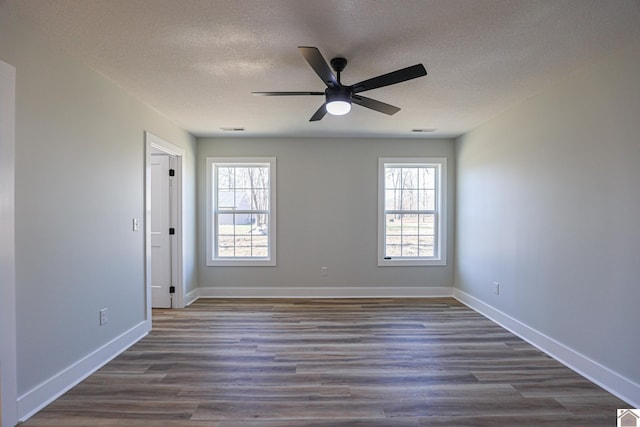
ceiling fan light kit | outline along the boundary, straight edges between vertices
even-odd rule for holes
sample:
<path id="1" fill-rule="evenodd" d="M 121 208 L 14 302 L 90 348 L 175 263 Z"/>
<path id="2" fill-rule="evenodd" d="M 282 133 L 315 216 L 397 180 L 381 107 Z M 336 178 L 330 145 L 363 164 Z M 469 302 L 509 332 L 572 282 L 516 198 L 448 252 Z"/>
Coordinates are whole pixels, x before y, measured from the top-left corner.
<path id="1" fill-rule="evenodd" d="M 366 91 L 395 84 L 426 75 L 426 70 L 422 64 L 418 64 L 382 75 L 348 86 L 342 84 L 340 77 L 347 64 L 347 60 L 339 56 L 330 60 L 331 68 L 317 48 L 301 46 L 299 50 L 305 59 L 327 87 L 324 92 L 309 91 L 305 92 L 251 92 L 255 95 L 273 96 L 324 95 L 326 100 L 313 115 L 309 121 L 320 121 L 327 112 L 333 115 L 344 115 L 350 111 L 352 103 L 389 115 L 397 113 L 401 108 L 356 94 Z"/>
<path id="2" fill-rule="evenodd" d="M 344 115 L 348 113 L 351 109 L 351 103 L 347 101 L 339 100 L 336 100 L 327 102 L 325 107 L 328 113 L 334 115 Z"/>
<path id="3" fill-rule="evenodd" d="M 350 91 L 343 87 L 339 87 L 337 88 L 327 88 L 325 91 L 326 99 L 325 108 L 328 113 L 334 115 L 346 115 L 351 109 L 351 105 L 352 99 Z"/>

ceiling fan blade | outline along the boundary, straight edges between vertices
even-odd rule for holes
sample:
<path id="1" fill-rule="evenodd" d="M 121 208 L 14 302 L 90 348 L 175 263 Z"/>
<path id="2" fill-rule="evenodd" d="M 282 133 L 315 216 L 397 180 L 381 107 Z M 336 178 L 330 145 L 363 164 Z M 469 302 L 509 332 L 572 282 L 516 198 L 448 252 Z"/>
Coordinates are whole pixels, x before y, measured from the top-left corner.
<path id="1" fill-rule="evenodd" d="M 353 93 L 357 93 L 391 85 L 426 75 L 427 74 L 426 70 L 422 64 L 415 65 L 382 75 L 357 83 L 351 86 Z"/>
<path id="2" fill-rule="evenodd" d="M 389 115 L 392 115 L 400 111 L 400 108 L 369 98 L 358 95 L 352 95 L 352 102 L 367 108 Z"/>
<path id="3" fill-rule="evenodd" d="M 325 93 L 323 92 L 252 92 L 253 95 L 262 96 L 289 96 L 310 95 L 325 95 Z"/>
<path id="4" fill-rule="evenodd" d="M 337 79 L 332 70 L 317 48 L 311 47 L 300 46 L 299 49 L 301 53 L 312 68 L 328 87 L 338 87 L 339 85 Z"/>
<path id="5" fill-rule="evenodd" d="M 326 103 L 325 103 L 321 105 L 321 106 L 313 115 L 310 119 L 309 121 L 318 121 L 322 119 L 326 114 L 327 112 L 325 107 L 326 105 Z"/>

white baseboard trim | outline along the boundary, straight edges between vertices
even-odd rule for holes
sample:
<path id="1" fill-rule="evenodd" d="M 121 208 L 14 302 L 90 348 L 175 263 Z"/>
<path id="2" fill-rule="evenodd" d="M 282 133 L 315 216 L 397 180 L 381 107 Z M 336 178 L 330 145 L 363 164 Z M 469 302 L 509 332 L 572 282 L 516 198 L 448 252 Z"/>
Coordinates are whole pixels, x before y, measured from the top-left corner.
<path id="1" fill-rule="evenodd" d="M 184 298 L 185 306 L 185 307 L 190 305 L 194 302 L 199 298 L 199 288 L 197 288 L 186 294 Z"/>
<path id="2" fill-rule="evenodd" d="M 63 370 L 18 398 L 18 418 L 21 423 L 29 418 L 100 368 L 148 334 L 151 325 L 149 321 L 143 321 L 137 325 L 96 350 L 72 365 Z"/>
<path id="3" fill-rule="evenodd" d="M 458 300 L 531 344 L 549 355 L 558 361 L 626 402 L 635 408 L 640 408 L 640 384 L 635 383 L 623 377 L 619 374 L 548 336 L 530 327 L 507 314 L 462 291 L 455 289 L 453 296 Z"/>
<path id="4" fill-rule="evenodd" d="M 381 298 L 390 297 L 401 298 L 420 298 L 449 297 L 453 296 L 453 287 L 413 287 L 409 286 L 391 287 L 338 286 L 332 287 L 217 287 L 201 287 L 197 289 L 197 298 Z M 187 302 L 196 291 L 191 291 Z"/>

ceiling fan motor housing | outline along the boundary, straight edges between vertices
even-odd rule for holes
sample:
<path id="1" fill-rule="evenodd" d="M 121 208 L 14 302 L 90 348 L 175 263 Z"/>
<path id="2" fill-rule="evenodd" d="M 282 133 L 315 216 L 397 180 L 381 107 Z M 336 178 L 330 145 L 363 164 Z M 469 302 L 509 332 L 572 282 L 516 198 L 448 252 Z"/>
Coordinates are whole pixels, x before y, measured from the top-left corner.
<path id="1" fill-rule="evenodd" d="M 340 87 L 328 87 L 325 91 L 326 98 L 326 102 L 329 103 L 335 101 L 343 101 L 351 103 L 352 99 L 352 93 L 349 87 L 342 86 Z"/>

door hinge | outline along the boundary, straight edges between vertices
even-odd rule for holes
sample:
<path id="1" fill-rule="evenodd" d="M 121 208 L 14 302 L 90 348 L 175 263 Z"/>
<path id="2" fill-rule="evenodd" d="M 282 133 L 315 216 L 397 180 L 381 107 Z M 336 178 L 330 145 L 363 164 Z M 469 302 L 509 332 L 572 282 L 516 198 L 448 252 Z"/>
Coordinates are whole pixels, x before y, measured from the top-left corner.
<path id="1" fill-rule="evenodd" d="M 171 227 L 170 229 L 169 227 L 169 235 L 175 235 L 175 228 Z"/>
<path id="2" fill-rule="evenodd" d="M 175 169 L 169 169 L 169 176 L 171 177 L 175 176 Z"/>
<path id="3" fill-rule="evenodd" d="M 170 286 L 169 289 L 170 294 L 174 294 L 175 292 L 175 286 Z"/>

